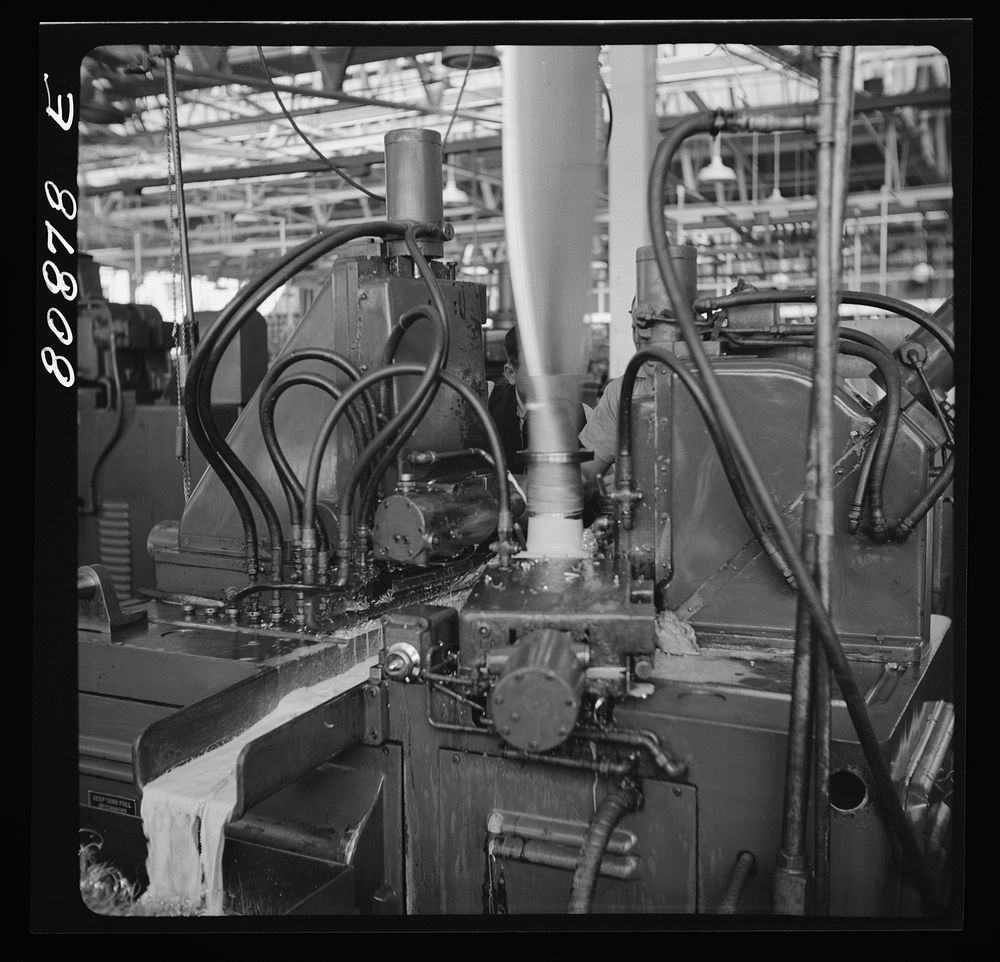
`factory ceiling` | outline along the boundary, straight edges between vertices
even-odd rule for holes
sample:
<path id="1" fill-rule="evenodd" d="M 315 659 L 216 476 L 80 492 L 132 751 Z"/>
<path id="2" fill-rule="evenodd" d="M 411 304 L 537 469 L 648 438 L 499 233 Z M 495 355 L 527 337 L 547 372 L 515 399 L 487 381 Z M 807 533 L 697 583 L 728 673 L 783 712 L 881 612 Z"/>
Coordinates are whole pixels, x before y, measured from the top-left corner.
<path id="1" fill-rule="evenodd" d="M 193 274 L 246 278 L 277 254 L 328 227 L 376 217 L 384 212 L 383 136 L 398 127 L 431 127 L 443 136 L 447 192 L 445 215 L 457 230 L 446 257 L 503 259 L 502 65 L 467 70 L 440 46 L 243 46 L 180 46 L 175 55 L 176 96 Z M 100 263 L 129 270 L 169 269 L 176 251 L 168 177 L 168 112 L 163 47 L 109 46 L 94 48 L 81 62 L 79 145 L 80 243 Z M 857 213 L 884 212 L 887 186 L 893 210 L 951 210 L 950 81 L 948 59 L 931 45 L 858 46 L 850 192 Z M 692 112 L 720 107 L 767 111 L 813 111 L 818 89 L 816 61 L 812 47 L 698 43 L 657 45 L 655 108 L 661 131 Z M 693 140 L 680 154 L 667 191 L 682 184 L 687 215 L 705 228 L 746 227 L 762 219 L 811 221 L 815 187 L 814 151 L 804 135 L 742 135 L 722 138 L 722 159 L 737 175 L 725 192 L 708 195 L 696 176 L 711 158 L 710 139 Z M 608 140 L 614 125 L 614 78 L 602 47 L 603 112 L 601 137 Z M 599 202 L 598 223 L 607 223 L 607 196 Z"/>

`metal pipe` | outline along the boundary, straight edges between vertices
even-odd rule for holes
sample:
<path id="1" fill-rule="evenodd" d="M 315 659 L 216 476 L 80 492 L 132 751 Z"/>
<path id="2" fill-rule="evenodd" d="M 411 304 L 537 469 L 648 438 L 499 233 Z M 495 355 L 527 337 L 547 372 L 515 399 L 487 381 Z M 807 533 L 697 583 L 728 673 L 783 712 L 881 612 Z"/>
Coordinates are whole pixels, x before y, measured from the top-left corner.
<path id="1" fill-rule="evenodd" d="M 494 857 L 567 870 L 576 870 L 579 854 L 569 850 L 564 846 L 542 840 L 521 838 L 517 836 L 499 835 L 489 839 L 489 854 Z M 639 878 L 640 862 L 637 856 L 604 855 L 598 863 L 597 875 L 624 880 Z"/>
<path id="2" fill-rule="evenodd" d="M 507 759 L 536 762 L 580 770 L 592 771 L 602 775 L 610 775 L 623 776 L 630 774 L 635 768 L 635 761 L 615 762 L 604 760 L 581 759 L 516 750 L 505 746 L 502 751 L 502 756 Z"/>
<path id="3" fill-rule="evenodd" d="M 591 729 L 577 727 L 569 737 L 587 739 L 593 741 L 628 745 L 646 750 L 652 758 L 655 764 L 665 772 L 669 777 L 677 779 L 682 778 L 687 774 L 688 768 L 684 761 L 670 757 L 661 748 L 658 737 L 651 732 L 617 729 Z"/>
<path id="4" fill-rule="evenodd" d="M 786 527 L 726 400 L 698 334 L 693 312 L 682 304 L 678 317 L 690 352 L 705 385 L 707 395 L 723 428 L 729 437 L 741 469 L 745 473 L 783 553 L 788 560 L 807 603 L 846 706 L 875 786 L 879 803 L 914 875 L 919 891 L 930 911 L 938 911 L 940 898 L 936 882 L 930 875 L 925 858 L 910 828 L 897 798 L 891 776 L 861 694 L 834 627 L 808 569 Z M 721 129 L 760 129 L 754 126 L 758 118 L 742 118 L 737 114 L 720 111 L 691 117 L 675 126 L 658 146 L 651 171 L 647 196 L 647 210 L 659 266 L 666 288 L 673 298 L 680 295 L 680 284 L 669 258 L 662 203 L 663 187 L 671 160 L 677 148 L 689 135 Z"/>
<path id="5" fill-rule="evenodd" d="M 184 323 L 187 335 L 182 342 L 185 357 L 190 359 L 195 327 L 190 252 L 189 248 L 183 173 L 181 161 L 176 95 L 175 74 L 175 58 L 178 51 L 177 45 L 163 46 L 167 96 L 169 133 L 168 137 L 172 154 L 178 206 L 178 218 L 182 263 L 182 273 L 186 312 Z"/>

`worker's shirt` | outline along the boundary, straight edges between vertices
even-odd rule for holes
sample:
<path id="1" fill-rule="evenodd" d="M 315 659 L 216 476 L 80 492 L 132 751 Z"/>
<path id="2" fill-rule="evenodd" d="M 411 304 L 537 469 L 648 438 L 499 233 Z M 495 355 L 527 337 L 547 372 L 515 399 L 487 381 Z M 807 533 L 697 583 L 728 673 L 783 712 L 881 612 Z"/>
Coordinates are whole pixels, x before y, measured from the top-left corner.
<path id="1" fill-rule="evenodd" d="M 617 448 L 618 418 L 623 377 L 618 377 L 608 382 L 602 395 L 583 429 L 578 436 L 583 448 L 593 451 L 596 460 L 613 463 L 617 456 Z M 634 381 L 633 399 L 653 395 L 654 377 L 644 366 L 638 373 Z"/>

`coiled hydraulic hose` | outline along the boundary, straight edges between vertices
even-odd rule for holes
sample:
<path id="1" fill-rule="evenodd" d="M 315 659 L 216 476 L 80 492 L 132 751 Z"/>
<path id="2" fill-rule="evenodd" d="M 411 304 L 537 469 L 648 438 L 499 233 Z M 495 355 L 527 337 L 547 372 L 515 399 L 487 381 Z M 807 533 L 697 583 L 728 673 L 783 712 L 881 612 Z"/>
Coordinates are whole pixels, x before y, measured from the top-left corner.
<path id="1" fill-rule="evenodd" d="M 441 231 L 438 225 L 377 221 L 342 228 L 310 239 L 280 259 L 274 267 L 244 287 L 221 313 L 199 346 L 190 365 L 184 401 L 185 411 L 192 437 L 233 500 L 243 524 L 249 576 L 256 579 L 258 571 L 258 553 L 255 521 L 248 501 L 236 480 L 237 476 L 258 503 L 268 522 L 272 544 L 282 536 L 276 513 L 262 487 L 234 453 L 217 427 L 211 412 L 211 384 L 222 354 L 242 325 L 270 294 L 305 267 L 348 241 L 367 236 L 390 237 L 402 236 L 409 227 L 418 236 L 440 236 Z"/>
<path id="2" fill-rule="evenodd" d="M 414 233 L 408 230 L 404 236 L 406 246 L 428 288 L 433 304 L 416 307 L 405 313 L 398 323 L 399 335 L 394 337 L 397 328 L 390 335 L 385 354 L 389 356 L 390 345 L 393 353 L 406 329 L 421 315 L 433 321 L 436 335 L 430 359 L 421 381 L 403 408 L 376 436 L 368 447 L 360 454 L 345 483 L 341 496 L 338 538 L 338 586 L 346 585 L 351 544 L 354 493 L 370 463 L 388 443 L 388 448 L 372 473 L 369 484 L 369 496 L 372 501 L 383 474 L 433 402 L 438 386 L 438 376 L 447 363 L 450 344 L 450 332 L 446 320 L 447 310 L 442 293 L 433 272 L 416 243 Z M 359 515 L 360 523 L 367 524 L 367 513 L 363 510 Z"/>
<path id="3" fill-rule="evenodd" d="M 700 384 L 685 364 L 665 348 L 649 347 L 636 353 L 627 364 L 622 383 L 618 416 L 618 481 L 624 504 L 628 504 L 627 490 L 631 484 L 631 409 L 635 378 L 644 363 L 649 360 L 658 361 L 668 366 L 678 377 L 689 391 L 702 416 L 738 505 L 750 529 L 782 577 L 791 588 L 795 589 L 797 585 L 794 575 L 759 515 L 740 474 L 731 448 L 705 396 Z"/>
<path id="4" fill-rule="evenodd" d="M 882 426 L 872 463 L 867 475 L 867 492 L 870 510 L 871 536 L 877 543 L 883 543 L 888 539 L 889 531 L 883 508 L 883 489 L 885 477 L 900 418 L 901 380 L 898 363 L 892 354 L 876 339 L 865 333 L 849 329 L 838 330 L 841 342 L 838 348 L 839 353 L 863 358 L 878 367 L 883 377 L 886 394 Z M 725 339 L 741 347 L 814 347 L 815 338 L 795 337 L 780 338 L 740 337 L 726 334 Z"/>
<path id="5" fill-rule="evenodd" d="M 370 477 L 363 489 L 359 517 L 361 524 L 367 524 L 382 479 L 403 446 L 411 437 L 436 397 L 437 383 L 435 379 L 426 388 L 418 387 L 417 392 L 420 396 L 416 404 L 410 401 L 411 413 L 373 469 Z M 439 345 L 440 359 L 434 354 L 428 366 L 440 370 L 447 364 L 449 337 L 447 322 L 442 314 L 433 315 L 424 308 L 418 308 L 403 315 L 391 332 L 383 354 L 382 367 L 391 365 L 403 336 L 420 317 L 435 321 L 441 329 Z M 384 381 L 380 392 L 382 414 L 391 419 L 394 414 L 393 398 L 395 382 Z"/>
<path id="6" fill-rule="evenodd" d="M 295 475 L 279 444 L 274 425 L 274 413 L 277 402 L 283 393 L 292 386 L 309 385 L 320 388 L 336 401 L 342 395 L 342 389 L 338 387 L 328 378 L 312 372 L 301 372 L 287 376 L 271 386 L 261 398 L 260 411 L 261 430 L 268 451 L 285 493 L 293 528 L 301 528 L 304 488 Z M 354 408 L 348 408 L 346 414 L 353 432 L 356 452 L 361 452 L 370 441 L 359 413 Z M 322 524 L 318 524 L 316 529 L 321 549 L 328 548 L 329 544 Z"/>
<path id="7" fill-rule="evenodd" d="M 929 511 L 951 483 L 954 471 L 954 454 L 952 454 L 944 464 L 939 475 L 922 497 L 917 500 L 894 527 L 891 532 L 892 539 L 897 542 L 901 542 L 905 540 L 919 522 Z"/>
<path id="8" fill-rule="evenodd" d="M 346 389 L 325 422 L 314 444 L 307 470 L 303 510 L 304 581 L 309 584 L 315 569 L 315 534 L 313 530 L 316 514 L 316 493 L 318 485 L 318 476 L 323 450 L 335 425 L 348 405 L 363 391 L 387 378 L 402 376 L 427 376 L 427 368 L 417 364 L 401 364 L 369 372 Z M 486 407 L 472 389 L 446 371 L 439 371 L 436 375 L 443 383 L 457 392 L 472 408 L 486 432 L 493 459 L 498 482 L 498 527 L 501 563 L 505 564 L 512 524 L 509 493 L 505 482 L 507 467 L 498 432 Z M 343 545 L 342 539 L 338 545 L 338 575 L 336 587 L 343 587 L 347 582 L 349 555 L 342 555 Z M 393 428 L 392 423 L 382 430 Z"/>
<path id="9" fill-rule="evenodd" d="M 738 129 L 756 122 L 761 128 L 760 118 L 741 119 L 733 112 L 719 111 L 692 116 L 674 126 L 657 146 L 648 185 L 647 202 L 648 219 L 659 271 L 671 303 L 675 305 L 682 333 L 701 376 L 710 402 L 723 429 L 729 438 L 740 467 L 773 529 L 778 543 L 798 582 L 801 597 L 808 607 L 854 726 L 873 779 L 879 802 L 913 872 L 916 883 L 926 904 L 935 912 L 939 906 L 939 897 L 925 860 L 896 795 L 891 776 L 861 695 L 831 619 L 808 568 L 783 522 L 729 407 L 697 332 L 693 312 L 684 300 L 683 289 L 670 258 L 662 200 L 667 172 L 677 148 L 688 137 L 697 133 Z M 790 120 L 780 121 L 792 126 Z"/>
<path id="10" fill-rule="evenodd" d="M 865 498 L 867 493 L 868 481 L 875 455 L 877 451 L 881 434 L 884 426 L 879 421 L 875 426 L 859 470 L 854 498 L 850 507 L 848 517 L 848 533 L 855 534 L 859 530 Z"/>
<path id="11" fill-rule="evenodd" d="M 954 361 L 954 341 L 950 334 L 934 321 L 931 316 L 909 303 L 886 295 L 842 289 L 838 294 L 839 303 L 875 307 L 908 319 L 929 332 L 940 342 Z M 779 291 L 744 291 L 716 297 L 707 296 L 696 299 L 693 304 L 694 310 L 702 313 L 734 306 L 753 304 L 792 303 L 816 303 L 816 291 L 809 289 L 791 289 Z"/>
<path id="12" fill-rule="evenodd" d="M 580 855 L 574 875 L 568 909 L 568 914 L 589 914 L 592 906 L 601 863 L 613 830 L 624 815 L 637 809 L 641 801 L 641 794 L 637 785 L 630 779 L 625 779 L 620 787 L 613 789 L 601 802 L 591 821 L 581 849 Z"/>

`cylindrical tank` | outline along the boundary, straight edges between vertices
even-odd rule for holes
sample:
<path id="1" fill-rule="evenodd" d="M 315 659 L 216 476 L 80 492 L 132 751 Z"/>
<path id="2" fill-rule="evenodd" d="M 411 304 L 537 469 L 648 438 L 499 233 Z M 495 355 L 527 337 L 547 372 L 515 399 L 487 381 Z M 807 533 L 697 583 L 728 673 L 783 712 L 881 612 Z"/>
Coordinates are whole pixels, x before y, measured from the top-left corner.
<path id="1" fill-rule="evenodd" d="M 456 491 L 432 490 L 393 494 L 383 500 L 376 511 L 372 532 L 374 558 L 405 564 L 423 565 L 435 559 L 452 557 L 464 547 L 480 544 L 487 540 L 497 526 L 497 501 L 485 488 L 470 488 Z"/>
<path id="2" fill-rule="evenodd" d="M 443 225 L 442 174 L 442 142 L 439 132 L 428 129 L 401 129 L 388 132 L 384 138 L 385 158 L 387 219 L 392 220 L 410 220 Z M 443 242 L 420 240 L 419 246 L 426 257 L 440 257 L 443 253 Z M 404 241 L 390 241 L 389 248 L 390 255 L 405 254 L 407 250 Z"/>
<path id="3" fill-rule="evenodd" d="M 670 323 L 660 323 L 654 341 L 658 342 L 682 340 L 682 336 L 676 320 L 677 314 L 666 292 L 657 264 L 654 247 L 638 248 L 636 255 L 636 301 L 632 316 L 640 328 L 652 326 L 665 319 Z M 697 297 L 697 250 L 693 244 L 670 245 L 669 253 L 682 285 L 689 307 Z"/>
<path id="4" fill-rule="evenodd" d="M 522 640 L 514 649 L 490 695 L 490 715 L 497 731 L 506 742 L 518 749 L 529 751 L 547 751 L 563 743 L 573 730 L 579 714 L 585 679 L 585 668 L 573 648 L 569 633 L 547 628 L 534 637 Z"/>

